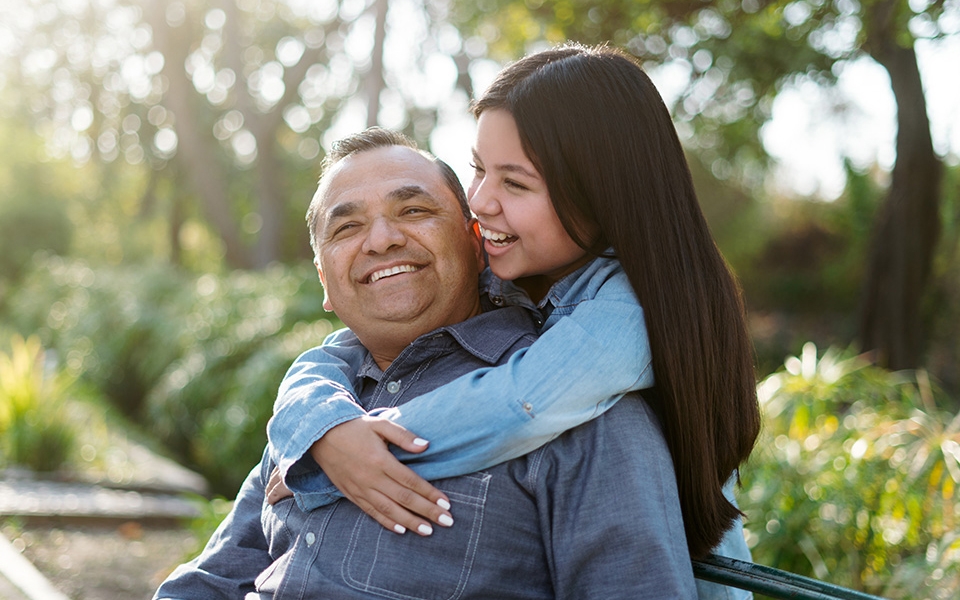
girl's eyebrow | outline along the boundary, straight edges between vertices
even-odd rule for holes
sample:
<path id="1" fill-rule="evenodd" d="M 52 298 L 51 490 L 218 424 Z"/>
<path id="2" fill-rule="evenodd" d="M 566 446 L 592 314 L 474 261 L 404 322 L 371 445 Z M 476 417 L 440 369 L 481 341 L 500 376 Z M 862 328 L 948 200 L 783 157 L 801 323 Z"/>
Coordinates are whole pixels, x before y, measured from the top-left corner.
<path id="1" fill-rule="evenodd" d="M 510 173 L 517 173 L 532 178 L 539 179 L 542 177 L 535 171 L 533 171 L 521 165 L 513 163 L 494 164 L 495 170 L 504 171 Z M 476 164 L 482 164 L 476 149 L 472 149 L 473 159 Z"/>

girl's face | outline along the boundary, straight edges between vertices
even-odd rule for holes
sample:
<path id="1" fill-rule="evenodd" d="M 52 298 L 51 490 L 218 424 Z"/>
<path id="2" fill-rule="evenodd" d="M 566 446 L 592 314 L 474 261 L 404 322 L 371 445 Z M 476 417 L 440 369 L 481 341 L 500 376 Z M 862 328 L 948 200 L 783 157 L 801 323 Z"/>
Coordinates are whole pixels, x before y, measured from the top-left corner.
<path id="1" fill-rule="evenodd" d="M 475 175 L 468 192 L 470 208 L 478 218 L 491 269 L 499 277 L 506 280 L 534 277 L 545 278 L 550 284 L 589 261 L 587 253 L 572 240 L 563 227 L 551 202 L 545 182 L 523 150 L 514 118 L 505 110 L 495 109 L 482 112 L 478 121 L 477 140 L 473 151 Z"/>

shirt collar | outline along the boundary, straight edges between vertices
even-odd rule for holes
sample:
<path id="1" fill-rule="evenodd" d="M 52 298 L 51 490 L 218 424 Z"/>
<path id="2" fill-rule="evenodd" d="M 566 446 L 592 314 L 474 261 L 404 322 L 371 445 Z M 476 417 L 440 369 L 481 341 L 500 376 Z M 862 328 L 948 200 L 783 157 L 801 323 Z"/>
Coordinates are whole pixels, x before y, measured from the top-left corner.
<path id="1" fill-rule="evenodd" d="M 432 354 L 436 352 L 448 352 L 457 346 L 481 360 L 493 365 L 497 364 L 505 352 L 516 345 L 525 336 L 537 336 L 537 325 L 534 317 L 527 309 L 514 306 L 485 312 L 460 323 L 439 328 L 418 338 L 400 354 L 394 362 L 401 361 L 412 352 L 423 352 Z M 359 377 L 369 377 L 377 381 L 382 378 L 383 373 L 368 351 L 358 372 Z"/>
<path id="2" fill-rule="evenodd" d="M 524 290 L 509 281 L 502 280 L 498 277 L 487 267 L 481 277 L 481 292 L 486 294 L 492 299 L 499 297 L 503 299 L 506 305 L 515 306 L 525 306 L 529 308 L 535 308 L 549 313 L 552 309 L 566 303 L 571 293 L 578 292 L 574 288 L 591 280 L 594 273 L 614 268 L 618 265 L 614 250 L 611 246 L 599 257 L 594 258 L 584 265 L 563 277 L 552 285 L 540 302 L 534 305 Z"/>

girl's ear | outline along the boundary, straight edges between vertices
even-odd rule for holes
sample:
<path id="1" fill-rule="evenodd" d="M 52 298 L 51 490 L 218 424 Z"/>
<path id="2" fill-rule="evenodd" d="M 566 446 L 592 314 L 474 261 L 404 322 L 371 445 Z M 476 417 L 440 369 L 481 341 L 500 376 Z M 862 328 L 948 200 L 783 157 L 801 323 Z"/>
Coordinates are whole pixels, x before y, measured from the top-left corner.
<path id="1" fill-rule="evenodd" d="M 319 279 L 324 288 L 324 296 L 323 307 L 325 311 L 329 312 L 333 312 L 333 309 L 326 291 L 325 279 L 319 263 L 319 259 L 315 259 L 314 263 L 318 273 Z"/>

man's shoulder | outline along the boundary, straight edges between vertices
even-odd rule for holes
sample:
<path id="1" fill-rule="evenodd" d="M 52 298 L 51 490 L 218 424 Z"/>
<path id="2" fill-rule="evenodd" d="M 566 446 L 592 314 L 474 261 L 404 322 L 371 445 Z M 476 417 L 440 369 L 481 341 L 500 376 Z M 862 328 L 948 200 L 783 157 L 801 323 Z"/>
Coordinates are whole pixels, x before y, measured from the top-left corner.
<path id="1" fill-rule="evenodd" d="M 534 316 L 528 309 L 515 306 L 510 306 L 484 312 L 462 322 L 440 328 L 424 337 L 429 337 L 441 332 L 449 334 L 464 350 L 491 364 L 498 364 L 517 350 L 531 345 L 538 338 L 538 325 Z"/>
<path id="2" fill-rule="evenodd" d="M 567 455 L 574 454 L 593 457 L 596 451 L 631 454 L 631 460 L 647 463 L 656 463 L 665 459 L 671 463 L 669 452 L 658 417 L 648 400 L 638 391 L 626 394 L 602 415 L 567 431 L 544 447 L 545 453 L 562 463 L 568 460 Z"/>

